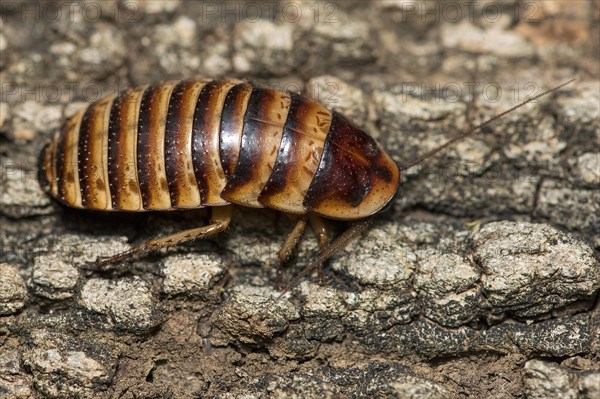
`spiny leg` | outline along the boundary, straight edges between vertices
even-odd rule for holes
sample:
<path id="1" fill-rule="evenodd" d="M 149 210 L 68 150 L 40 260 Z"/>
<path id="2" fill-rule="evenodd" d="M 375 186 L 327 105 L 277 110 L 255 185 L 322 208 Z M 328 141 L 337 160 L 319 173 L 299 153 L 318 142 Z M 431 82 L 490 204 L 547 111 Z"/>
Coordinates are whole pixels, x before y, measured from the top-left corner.
<path id="1" fill-rule="evenodd" d="M 296 223 L 286 238 L 286 239 L 278 253 L 279 262 L 278 271 L 277 269 L 276 287 L 282 286 L 283 280 L 283 265 L 289 258 L 296 247 L 305 229 L 306 223 L 306 217 L 307 216 L 303 215 L 297 218 Z"/>
<path id="2" fill-rule="evenodd" d="M 136 255 L 155 251 L 198 239 L 204 238 L 208 236 L 216 234 L 225 230 L 229 225 L 231 218 L 232 206 L 225 206 L 223 207 L 216 207 L 212 208 L 211 220 L 209 225 L 179 232 L 165 237 L 149 240 L 142 244 L 134 247 L 127 251 L 108 257 L 98 257 L 95 264 L 102 266 L 126 260 Z"/>

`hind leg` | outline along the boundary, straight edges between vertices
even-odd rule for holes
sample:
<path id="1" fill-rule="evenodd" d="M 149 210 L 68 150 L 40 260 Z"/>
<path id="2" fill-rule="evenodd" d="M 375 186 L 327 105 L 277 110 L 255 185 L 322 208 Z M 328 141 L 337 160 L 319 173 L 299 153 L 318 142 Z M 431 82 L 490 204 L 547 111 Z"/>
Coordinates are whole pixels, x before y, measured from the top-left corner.
<path id="1" fill-rule="evenodd" d="M 227 228 L 230 222 L 232 206 L 226 206 L 222 207 L 213 207 L 210 224 L 202 227 L 182 231 L 165 237 L 149 240 L 142 244 L 134 247 L 127 251 L 108 257 L 99 257 L 96 261 L 97 265 L 102 266 L 126 260 L 136 255 L 146 253 L 157 251 L 164 248 L 168 248 L 176 245 L 213 235 L 223 231 Z"/>

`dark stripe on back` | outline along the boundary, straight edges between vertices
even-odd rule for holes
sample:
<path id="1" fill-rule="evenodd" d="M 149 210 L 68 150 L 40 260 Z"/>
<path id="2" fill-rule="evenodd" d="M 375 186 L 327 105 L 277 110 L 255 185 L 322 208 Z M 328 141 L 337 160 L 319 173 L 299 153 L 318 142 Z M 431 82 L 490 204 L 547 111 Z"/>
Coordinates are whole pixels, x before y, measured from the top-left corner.
<path id="1" fill-rule="evenodd" d="M 112 208 L 119 209 L 119 205 L 118 198 L 121 191 L 119 188 L 122 183 L 118 178 L 118 168 L 125 165 L 120 165 L 119 152 L 119 144 L 121 135 L 128 133 L 121 130 L 121 107 L 123 100 L 128 94 L 130 92 L 127 91 L 118 96 L 113 102 L 110 112 L 108 132 L 108 178 L 111 195 Z"/>
<path id="2" fill-rule="evenodd" d="M 67 140 L 67 129 L 68 131 L 67 123 L 69 122 L 64 122 L 60 129 L 60 134 L 56 150 L 56 172 L 58 188 L 58 195 L 60 200 L 65 201 L 66 195 L 67 195 L 66 190 L 65 161 L 65 156 Z"/>
<path id="3" fill-rule="evenodd" d="M 137 150 L 137 162 L 138 178 L 142 199 L 143 207 L 148 209 L 151 195 L 150 176 L 150 168 L 152 164 L 150 158 L 152 155 L 149 150 L 152 138 L 150 129 L 152 114 L 152 98 L 160 92 L 160 84 L 148 88 L 144 93 L 141 100 L 138 123 Z"/>
<path id="4" fill-rule="evenodd" d="M 223 82 L 219 81 L 211 81 L 204 86 L 201 91 L 198 98 L 194 116 L 192 131 L 192 156 L 195 176 L 200 190 L 202 204 L 208 203 L 209 186 L 210 183 L 208 169 L 212 166 L 207 163 L 209 160 L 205 153 L 212 150 L 208 147 L 210 138 L 207 136 L 212 133 L 207 130 L 208 120 L 214 117 L 211 114 L 216 98 Z"/>
<path id="5" fill-rule="evenodd" d="M 181 106 L 184 100 L 184 96 L 187 86 L 194 83 L 185 81 L 180 83 L 174 88 L 170 98 L 166 124 L 165 139 L 165 168 L 170 196 L 172 206 L 177 206 L 180 201 L 180 194 L 178 185 L 179 173 L 184 174 L 184 171 L 179 169 L 185 164 L 184 155 L 179 149 L 178 133 L 181 129 L 184 108 Z"/>
<path id="6" fill-rule="evenodd" d="M 94 106 L 93 104 L 88 107 L 83 116 L 79 132 L 78 153 L 78 169 L 80 184 L 80 188 L 82 200 L 82 206 L 85 207 L 92 201 L 92 190 L 91 185 L 95 179 L 93 179 L 94 171 L 90 164 L 89 159 L 91 162 L 90 146 L 90 142 L 92 139 L 94 122 L 93 118 L 94 110 Z"/>
<path id="7" fill-rule="evenodd" d="M 244 116 L 240 111 L 243 105 L 242 102 L 253 88 L 248 84 L 243 83 L 233 87 L 226 96 L 221 116 L 220 137 L 220 158 L 223 169 L 227 178 L 231 177 L 238 161 L 241 143 L 241 130 L 243 127 Z"/>

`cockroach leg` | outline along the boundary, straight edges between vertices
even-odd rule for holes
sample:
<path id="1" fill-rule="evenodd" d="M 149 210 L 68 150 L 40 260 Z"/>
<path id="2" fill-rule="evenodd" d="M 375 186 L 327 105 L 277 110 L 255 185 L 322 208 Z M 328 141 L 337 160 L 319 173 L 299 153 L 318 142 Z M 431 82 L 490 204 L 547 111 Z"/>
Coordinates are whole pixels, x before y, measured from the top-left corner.
<path id="1" fill-rule="evenodd" d="M 319 246 L 321 250 L 325 249 L 328 245 L 329 241 L 329 233 L 325 223 L 322 218 L 315 214 L 310 213 L 308 216 L 309 223 L 319 242 Z"/>
<path id="2" fill-rule="evenodd" d="M 319 247 L 322 252 L 327 247 L 329 242 L 329 233 L 325 224 L 322 218 L 315 214 L 310 213 L 308 216 L 309 223 L 319 242 Z M 323 280 L 323 262 L 318 267 L 318 276 L 319 280 Z"/>
<path id="3" fill-rule="evenodd" d="M 170 247 L 219 233 L 227 229 L 231 219 L 232 206 L 213 207 L 210 224 L 202 227 L 186 230 L 161 238 L 149 240 L 144 243 L 129 250 L 110 257 L 98 257 L 95 265 L 102 266 L 129 259 L 136 255 L 157 251 L 161 249 Z"/>
<path id="4" fill-rule="evenodd" d="M 296 247 L 305 229 L 306 223 L 306 215 L 301 215 L 303 216 L 298 217 L 296 223 L 293 228 L 288 235 L 284 243 L 278 253 L 278 257 L 281 263 L 283 263 L 287 261 Z"/>
<path id="5" fill-rule="evenodd" d="M 329 242 L 329 234 L 325 224 L 322 218 L 315 214 L 310 213 L 307 215 L 298 216 L 296 215 L 290 215 L 296 219 L 296 223 L 288 235 L 283 245 L 278 254 L 280 262 L 277 275 L 276 287 L 282 287 L 283 281 L 283 265 L 289 258 L 296 247 L 305 229 L 307 220 L 319 242 L 320 251 L 324 251 L 327 247 Z M 318 268 L 318 277 L 321 281 L 323 277 L 323 269 L 322 264 Z"/>
<path id="6" fill-rule="evenodd" d="M 279 263 L 277 271 L 277 275 L 275 287 L 281 287 L 283 284 L 283 265 L 289 258 L 296 247 L 305 229 L 306 225 L 306 217 L 307 216 L 303 215 L 298 217 L 295 215 L 296 223 L 286 238 L 286 239 L 278 253 Z"/>

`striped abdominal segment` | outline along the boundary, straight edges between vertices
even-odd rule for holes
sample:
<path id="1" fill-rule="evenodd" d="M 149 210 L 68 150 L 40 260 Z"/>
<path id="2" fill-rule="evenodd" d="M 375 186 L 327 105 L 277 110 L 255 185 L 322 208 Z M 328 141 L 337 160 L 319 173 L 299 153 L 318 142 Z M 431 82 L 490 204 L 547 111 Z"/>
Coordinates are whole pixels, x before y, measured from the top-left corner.
<path id="1" fill-rule="evenodd" d="M 79 131 L 78 154 L 78 171 L 80 183 L 81 203 L 83 207 L 102 210 L 111 208 L 110 193 L 108 185 L 108 148 L 107 144 L 108 138 L 108 124 L 110 105 L 113 100 L 112 96 L 100 100 L 89 107 L 83 115 Z M 62 150 L 58 149 L 57 158 L 64 162 L 67 158 Z M 66 184 L 62 180 L 61 185 Z"/>
<path id="2" fill-rule="evenodd" d="M 220 128 L 224 103 L 228 92 L 233 87 L 235 83 L 224 81 L 214 81 L 207 84 L 202 91 L 198 99 L 193 119 L 193 129 L 191 134 L 193 161 L 195 176 L 201 192 L 202 204 L 206 206 L 216 206 L 227 205 L 228 201 L 221 197 L 221 193 L 227 181 L 220 157 Z"/>
<path id="3" fill-rule="evenodd" d="M 137 158 L 137 143 L 140 102 L 146 88 L 141 88 L 127 91 L 115 99 L 111 107 L 108 131 L 108 163 L 109 187 L 111 195 L 112 208 L 133 211 L 138 211 L 143 209 L 138 177 Z"/>
<path id="4" fill-rule="evenodd" d="M 193 167 L 192 136 L 192 117 L 196 108 L 196 100 L 204 90 L 207 82 L 203 81 L 185 81 L 180 83 L 174 88 L 168 108 L 165 136 L 165 167 L 172 208 L 198 208 L 202 206 L 199 189 Z"/>
<path id="5" fill-rule="evenodd" d="M 287 117 L 291 100 L 289 94 L 274 90 L 255 88 L 250 95 L 244 118 L 243 130 L 238 161 L 233 172 L 221 194 L 221 196 L 230 202 L 249 207 L 263 207 L 258 198 L 272 172 L 274 166 L 281 141 L 283 130 Z"/>

